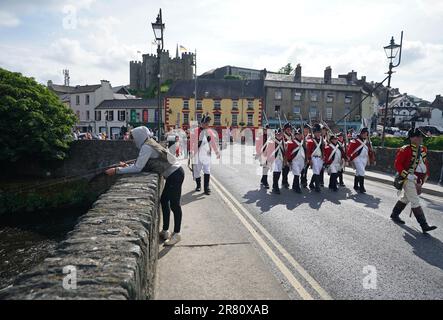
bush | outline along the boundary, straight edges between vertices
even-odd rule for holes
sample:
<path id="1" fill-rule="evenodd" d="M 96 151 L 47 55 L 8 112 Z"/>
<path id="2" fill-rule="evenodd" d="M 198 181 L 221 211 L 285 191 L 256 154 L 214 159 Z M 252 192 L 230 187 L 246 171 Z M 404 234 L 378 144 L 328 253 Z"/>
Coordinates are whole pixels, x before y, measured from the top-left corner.
<path id="1" fill-rule="evenodd" d="M 76 118 L 72 110 L 61 103 L 58 97 L 44 86 L 39 84 L 32 78 L 23 77 L 20 73 L 14 73 L 0 68 L 0 162 L 14 163 L 20 160 L 44 161 L 64 158 L 69 147 L 69 143 L 72 139 L 71 134 L 72 128 L 76 122 Z"/>
<path id="2" fill-rule="evenodd" d="M 442 136 L 438 136 L 426 138 L 424 140 L 424 144 L 428 149 L 429 150 L 439 151 L 443 151 L 443 134 Z M 394 148 L 398 148 L 404 145 L 409 143 L 409 140 L 399 137 L 386 137 L 385 140 L 385 147 Z M 381 138 L 377 137 L 372 137 L 371 140 L 374 147 L 377 146 L 381 146 Z"/>

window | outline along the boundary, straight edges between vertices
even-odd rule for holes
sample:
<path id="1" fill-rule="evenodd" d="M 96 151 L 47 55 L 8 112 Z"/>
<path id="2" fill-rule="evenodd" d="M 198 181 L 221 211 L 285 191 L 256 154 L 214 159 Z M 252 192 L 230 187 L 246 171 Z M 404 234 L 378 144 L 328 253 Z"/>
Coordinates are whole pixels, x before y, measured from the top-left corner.
<path id="1" fill-rule="evenodd" d="M 333 109 L 331 107 L 327 107 L 326 110 L 326 119 L 328 120 L 332 120 L 333 114 Z"/>
<path id="2" fill-rule="evenodd" d="M 86 120 L 89 121 L 90 119 L 90 112 L 88 109 L 86 112 Z"/>
<path id="3" fill-rule="evenodd" d="M 334 101 L 335 96 L 334 93 L 328 93 L 326 98 L 326 102 L 329 103 L 335 102 Z"/>
<path id="4" fill-rule="evenodd" d="M 189 123 L 189 114 L 185 113 L 183 115 L 183 123 L 184 125 L 188 125 Z"/>
<path id="5" fill-rule="evenodd" d="M 248 114 L 247 126 L 253 126 L 253 114 Z"/>
<path id="6" fill-rule="evenodd" d="M 125 121 L 126 113 L 124 110 L 119 110 L 118 113 L 118 121 Z"/>
<path id="7" fill-rule="evenodd" d="M 276 90 L 275 93 L 275 100 L 282 100 L 282 94 L 281 90 Z"/>
<path id="8" fill-rule="evenodd" d="M 202 117 L 202 113 L 197 113 L 196 116 L 198 122 L 200 123 Z"/>
<path id="9" fill-rule="evenodd" d="M 215 100 L 214 103 L 214 109 L 215 109 L 219 110 L 221 107 L 221 101 L 219 100 Z"/>
<path id="10" fill-rule="evenodd" d="M 106 119 L 106 121 L 113 121 L 114 119 L 114 111 L 112 110 L 108 111 L 105 111 Z"/>
<path id="11" fill-rule="evenodd" d="M 310 112 L 309 110 L 310 116 L 310 117 L 315 118 L 317 117 L 317 107 L 310 107 Z"/>
<path id="12" fill-rule="evenodd" d="M 254 106 L 253 100 L 248 100 L 248 104 L 247 109 L 249 110 L 253 110 L 254 108 L 253 104 Z"/>
<path id="13" fill-rule="evenodd" d="M 180 114 L 182 113 L 177 113 L 177 116 L 176 127 L 179 127 L 180 125 Z"/>
<path id="14" fill-rule="evenodd" d="M 302 109 L 298 106 L 294 106 L 296 107 L 293 107 L 293 113 L 296 114 L 300 114 L 301 110 Z"/>
<path id="15" fill-rule="evenodd" d="M 312 92 L 310 96 L 311 101 L 314 102 L 318 101 L 318 94 L 313 92 Z"/>
<path id="16" fill-rule="evenodd" d="M 76 97 L 76 105 L 80 105 L 80 97 L 78 94 Z"/>
<path id="17" fill-rule="evenodd" d="M 280 107 L 281 106 L 277 105 L 275 107 L 275 112 L 279 112 L 278 113 L 280 112 Z"/>
<path id="18" fill-rule="evenodd" d="M 302 99 L 302 93 L 297 91 L 295 91 L 294 94 L 294 100 L 297 101 L 301 101 Z"/>
<path id="19" fill-rule="evenodd" d="M 238 100 L 233 100 L 232 103 L 232 109 L 234 110 L 238 110 Z"/>
<path id="20" fill-rule="evenodd" d="M 238 126 L 238 122 L 237 118 L 238 120 L 238 115 L 236 114 L 232 114 L 232 126 Z"/>
<path id="21" fill-rule="evenodd" d="M 346 95 L 345 98 L 345 103 L 348 104 L 352 103 L 352 95 Z"/>
<path id="22" fill-rule="evenodd" d="M 85 104 L 88 105 L 90 104 L 90 97 L 91 96 L 87 95 L 86 96 Z"/>
<path id="23" fill-rule="evenodd" d="M 201 100 L 197 100 L 197 110 L 201 110 L 202 108 L 202 101 Z"/>
<path id="24" fill-rule="evenodd" d="M 215 126 L 219 126 L 221 124 L 220 120 L 221 122 L 221 115 L 219 114 L 214 114 L 214 124 Z"/>
<path id="25" fill-rule="evenodd" d="M 101 121 L 101 111 L 95 111 L 95 121 Z"/>
<path id="26" fill-rule="evenodd" d="M 183 109 L 189 109 L 189 100 L 184 100 L 183 103 Z"/>

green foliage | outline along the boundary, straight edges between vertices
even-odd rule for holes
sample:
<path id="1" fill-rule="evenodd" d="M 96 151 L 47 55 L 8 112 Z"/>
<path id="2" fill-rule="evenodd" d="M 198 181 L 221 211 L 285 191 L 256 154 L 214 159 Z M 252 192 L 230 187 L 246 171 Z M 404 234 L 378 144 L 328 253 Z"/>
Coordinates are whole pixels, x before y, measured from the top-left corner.
<path id="1" fill-rule="evenodd" d="M 37 83 L 34 79 L 25 77 L 18 73 L 14 73 L 1 68 L 0 70 L 0 161 L 12 163 L 22 159 L 42 160 L 63 159 L 69 147 L 69 143 L 72 139 L 70 133 L 76 122 L 76 118 L 72 110 L 60 102 L 59 98 L 44 86 Z"/>
<path id="2" fill-rule="evenodd" d="M 143 99 L 153 99 L 157 97 L 157 86 L 153 84 L 146 90 L 130 89 L 128 90 L 131 94 Z M 161 84 L 160 89 L 161 93 L 164 93 L 168 92 L 173 82 L 172 80 L 167 80 Z"/>
<path id="3" fill-rule="evenodd" d="M 294 71 L 294 69 L 291 64 L 292 63 L 288 63 L 288 64 L 281 68 L 280 69 L 278 72 L 278 73 L 285 74 L 289 75 L 290 74 Z"/>
<path id="4" fill-rule="evenodd" d="M 439 136 L 426 138 L 425 137 L 424 144 L 428 149 L 429 150 L 439 151 L 443 151 L 443 135 Z M 401 137 L 386 137 L 385 140 L 385 147 L 394 148 L 398 148 L 410 142 L 406 139 Z M 381 146 L 381 138 L 379 137 L 373 137 L 375 138 L 371 138 L 371 139 L 373 146 Z"/>
<path id="5" fill-rule="evenodd" d="M 225 74 L 224 79 L 229 80 L 243 80 L 243 77 L 239 75 L 226 75 Z"/>

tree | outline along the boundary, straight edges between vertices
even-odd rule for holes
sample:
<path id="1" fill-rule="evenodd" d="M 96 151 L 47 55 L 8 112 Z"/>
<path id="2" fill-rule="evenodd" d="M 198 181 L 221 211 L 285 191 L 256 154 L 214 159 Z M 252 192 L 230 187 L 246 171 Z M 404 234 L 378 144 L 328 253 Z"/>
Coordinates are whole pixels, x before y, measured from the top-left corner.
<path id="1" fill-rule="evenodd" d="M 294 69 L 291 64 L 292 63 L 288 63 L 288 64 L 281 68 L 280 67 L 279 73 L 283 74 L 287 74 L 287 75 L 291 74 L 294 70 Z"/>
<path id="2" fill-rule="evenodd" d="M 69 143 L 72 139 L 71 131 L 77 120 L 72 110 L 60 102 L 59 98 L 44 86 L 39 84 L 32 78 L 27 78 L 18 73 L 14 73 L 1 68 L 0 70 L 0 161 L 8 163 L 14 163 L 20 160 L 31 161 L 29 162 L 51 160 L 64 158 L 69 147 Z"/>

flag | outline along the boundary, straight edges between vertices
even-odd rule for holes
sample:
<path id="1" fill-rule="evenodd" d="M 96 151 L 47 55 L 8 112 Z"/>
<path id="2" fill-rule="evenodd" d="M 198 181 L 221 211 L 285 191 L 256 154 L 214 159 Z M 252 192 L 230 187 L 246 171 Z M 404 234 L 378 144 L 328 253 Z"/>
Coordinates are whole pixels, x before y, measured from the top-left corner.
<path id="1" fill-rule="evenodd" d="M 186 48 L 181 45 L 180 46 L 180 51 L 183 52 L 187 52 L 188 50 Z"/>

